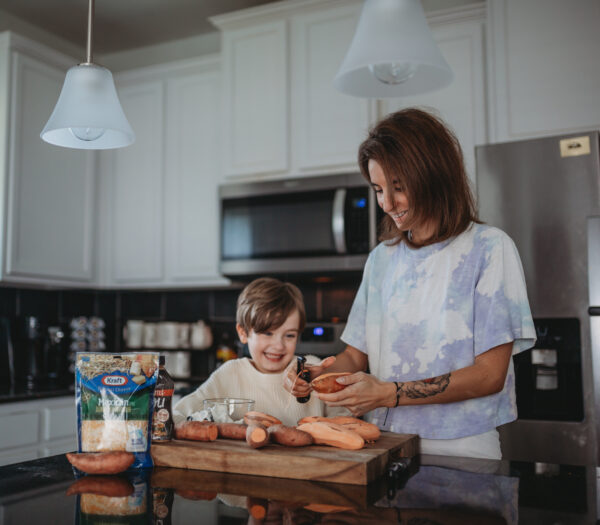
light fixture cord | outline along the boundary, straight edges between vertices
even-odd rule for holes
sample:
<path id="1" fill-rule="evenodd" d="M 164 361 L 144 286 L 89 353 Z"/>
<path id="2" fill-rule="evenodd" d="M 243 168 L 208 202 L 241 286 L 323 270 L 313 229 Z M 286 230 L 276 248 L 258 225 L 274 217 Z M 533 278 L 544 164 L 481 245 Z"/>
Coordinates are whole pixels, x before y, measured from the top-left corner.
<path id="1" fill-rule="evenodd" d="M 89 0 L 88 19 L 87 41 L 86 54 L 87 55 L 86 59 L 86 63 L 91 64 L 93 60 L 92 50 L 93 28 L 93 22 L 94 12 L 95 0 Z"/>

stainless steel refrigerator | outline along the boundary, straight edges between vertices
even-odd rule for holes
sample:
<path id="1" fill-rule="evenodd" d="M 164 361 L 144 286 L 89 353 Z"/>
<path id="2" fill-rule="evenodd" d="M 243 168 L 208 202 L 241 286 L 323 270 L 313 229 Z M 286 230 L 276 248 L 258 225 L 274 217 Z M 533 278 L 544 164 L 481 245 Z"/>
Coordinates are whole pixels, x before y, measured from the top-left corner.
<path id="1" fill-rule="evenodd" d="M 600 426 L 600 176 L 599 131 L 481 146 L 476 148 L 478 205 L 481 219 L 488 224 L 502 228 L 514 241 L 521 256 L 538 339 L 535 348 L 514 357 L 519 419 L 500 428 L 503 454 L 508 459 L 579 465 L 598 464 Z"/>

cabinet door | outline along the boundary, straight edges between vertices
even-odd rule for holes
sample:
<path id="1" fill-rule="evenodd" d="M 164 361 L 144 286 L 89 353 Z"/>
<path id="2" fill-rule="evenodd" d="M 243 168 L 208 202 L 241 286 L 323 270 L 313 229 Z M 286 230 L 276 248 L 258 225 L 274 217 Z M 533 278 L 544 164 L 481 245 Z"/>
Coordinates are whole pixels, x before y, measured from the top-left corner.
<path id="1" fill-rule="evenodd" d="M 561 0 L 491 0 L 487 2 L 489 12 L 489 36 L 488 55 L 490 64 L 491 140 L 498 142 L 591 129 L 600 126 L 600 106 L 598 99 L 600 80 L 600 61 L 597 56 L 600 45 L 600 5 L 597 0 L 579 0 L 575 3 Z"/>
<path id="2" fill-rule="evenodd" d="M 119 88 L 119 96 L 125 113 L 136 135 L 136 140 L 133 145 L 112 151 L 111 187 L 110 192 L 111 226 L 112 279 L 116 284 L 160 282 L 164 277 L 163 246 L 163 135 L 163 86 L 161 82 L 146 82 Z"/>
<path id="3" fill-rule="evenodd" d="M 31 282 L 89 282 L 92 278 L 93 220 L 94 213 L 93 196 L 94 188 L 93 153 L 54 146 L 43 142 L 39 135 L 56 104 L 66 72 L 16 51 L 12 55 L 12 69 L 9 170 L 9 196 L 8 200 L 6 276 L 7 280 Z"/>
<path id="4" fill-rule="evenodd" d="M 483 39 L 483 11 L 478 17 L 479 9 L 470 14 L 475 20 L 442 22 L 429 21 L 436 41 L 454 74 L 453 82 L 447 87 L 431 93 L 398 99 L 386 99 L 381 102 L 382 116 L 402 108 L 415 106 L 431 111 L 439 116 L 453 129 L 462 147 L 465 159 L 466 169 L 471 181 L 475 184 L 475 169 L 474 146 L 486 142 L 485 118 Z"/>
<path id="5" fill-rule="evenodd" d="M 219 236 L 219 211 L 217 187 L 220 181 L 221 166 L 219 161 L 220 131 L 220 74 L 215 65 L 196 74 L 177 77 L 167 80 L 166 107 L 167 122 L 165 139 L 166 155 L 166 245 L 167 279 L 171 282 L 201 282 L 218 280 Z"/>
<path id="6" fill-rule="evenodd" d="M 225 174 L 229 176 L 283 172 L 288 169 L 288 62 L 286 20 L 241 29 L 224 31 L 223 36 L 224 102 L 223 110 L 224 116 L 223 153 Z"/>
<path id="7" fill-rule="evenodd" d="M 348 96 L 337 91 L 333 85 L 333 80 L 347 52 L 353 37 L 361 8 L 359 4 L 293 16 L 291 29 L 292 69 L 292 95 L 291 99 L 292 129 L 292 150 L 294 171 L 322 171 L 337 167 L 344 167 L 356 170 L 356 157 L 358 145 L 364 138 L 370 123 L 370 100 Z"/>

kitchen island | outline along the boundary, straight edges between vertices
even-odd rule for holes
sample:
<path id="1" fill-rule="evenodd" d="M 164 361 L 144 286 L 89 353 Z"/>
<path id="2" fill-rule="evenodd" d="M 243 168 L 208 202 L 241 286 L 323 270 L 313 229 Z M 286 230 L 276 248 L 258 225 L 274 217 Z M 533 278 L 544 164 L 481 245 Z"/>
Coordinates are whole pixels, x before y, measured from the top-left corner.
<path id="1" fill-rule="evenodd" d="M 119 497 L 77 492 L 83 490 L 64 454 L 0 467 L 0 525 L 23 523 L 147 523 L 178 524 L 199 523 L 216 524 L 274 523 L 431 524 L 596 524 L 596 467 L 450 458 L 438 456 L 420 456 L 394 464 L 387 474 L 366 486 L 361 486 L 158 467 L 141 471 L 138 475 L 105 476 L 101 486 L 105 488 L 131 486 L 131 494 Z M 98 508 L 112 509 L 113 516 L 103 515 Z"/>

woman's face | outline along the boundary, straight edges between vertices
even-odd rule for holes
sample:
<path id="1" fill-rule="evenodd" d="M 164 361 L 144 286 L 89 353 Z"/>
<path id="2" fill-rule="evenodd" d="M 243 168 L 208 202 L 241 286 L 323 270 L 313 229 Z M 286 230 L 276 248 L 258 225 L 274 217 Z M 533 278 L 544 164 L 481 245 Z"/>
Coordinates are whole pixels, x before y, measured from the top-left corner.
<path id="1" fill-rule="evenodd" d="M 393 187 L 388 189 L 388 183 L 381 165 L 377 161 L 370 159 L 368 164 L 368 168 L 371 184 L 376 194 L 378 204 L 384 212 L 392 218 L 397 228 L 401 231 L 405 231 L 408 229 L 403 226 L 406 217 L 409 210 L 409 203 L 408 198 L 400 181 L 396 178 L 393 179 Z"/>

